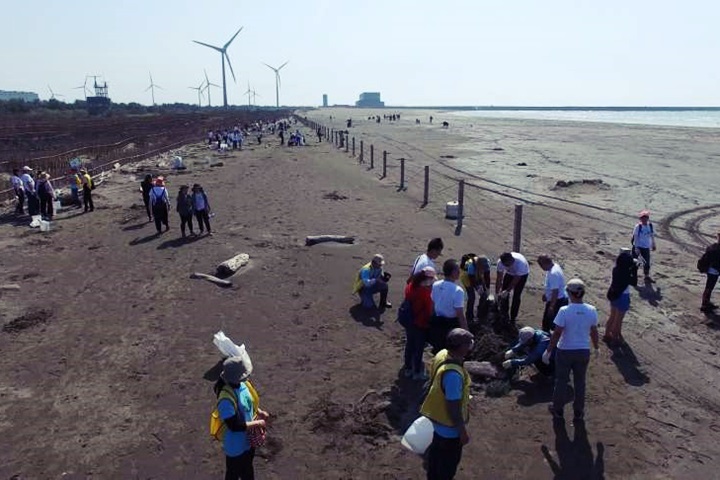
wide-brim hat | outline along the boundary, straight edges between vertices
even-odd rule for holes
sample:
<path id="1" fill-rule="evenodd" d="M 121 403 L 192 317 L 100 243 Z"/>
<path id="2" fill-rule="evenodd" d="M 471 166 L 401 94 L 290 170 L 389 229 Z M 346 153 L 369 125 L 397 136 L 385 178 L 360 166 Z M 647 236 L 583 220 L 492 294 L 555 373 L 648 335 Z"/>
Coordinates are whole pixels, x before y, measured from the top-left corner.
<path id="1" fill-rule="evenodd" d="M 253 366 L 249 356 L 246 354 L 242 356 L 228 357 L 223 363 L 223 369 L 220 377 L 227 383 L 236 385 L 248 379 L 252 373 L 253 369 Z"/>
<path id="2" fill-rule="evenodd" d="M 566 287 L 567 292 L 574 293 L 581 293 L 585 291 L 585 284 L 581 279 L 577 278 L 573 278 L 567 282 Z"/>

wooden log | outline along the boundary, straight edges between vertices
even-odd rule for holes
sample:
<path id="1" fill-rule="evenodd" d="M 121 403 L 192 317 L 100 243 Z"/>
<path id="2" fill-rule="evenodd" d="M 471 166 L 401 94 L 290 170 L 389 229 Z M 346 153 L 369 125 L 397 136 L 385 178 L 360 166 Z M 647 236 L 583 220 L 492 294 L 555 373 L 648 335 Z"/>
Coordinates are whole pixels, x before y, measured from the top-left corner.
<path id="1" fill-rule="evenodd" d="M 500 376 L 498 371 L 496 367 L 489 362 L 467 361 L 463 365 L 468 373 L 473 377 L 484 378 L 497 378 Z"/>
<path id="2" fill-rule="evenodd" d="M 248 254 L 244 253 L 241 253 L 219 264 L 216 269 L 216 274 L 221 277 L 226 277 L 231 275 L 238 271 L 242 267 L 248 263 L 250 258 Z"/>
<path id="3" fill-rule="evenodd" d="M 197 279 L 203 279 L 222 287 L 230 287 L 233 285 L 231 281 L 221 279 L 211 275 L 195 272 L 190 275 L 190 278 Z"/>
<path id="4" fill-rule="evenodd" d="M 334 235 L 319 235 L 315 236 L 306 236 L 306 246 L 311 246 L 320 243 L 328 242 L 332 242 L 348 244 L 353 244 L 356 238 L 352 236 Z"/>

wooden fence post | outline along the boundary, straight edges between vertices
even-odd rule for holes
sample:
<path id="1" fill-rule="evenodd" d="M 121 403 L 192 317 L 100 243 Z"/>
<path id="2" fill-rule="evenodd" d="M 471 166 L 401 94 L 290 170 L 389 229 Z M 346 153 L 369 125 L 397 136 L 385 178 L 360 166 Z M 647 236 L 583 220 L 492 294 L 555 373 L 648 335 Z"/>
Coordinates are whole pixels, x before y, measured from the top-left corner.
<path id="1" fill-rule="evenodd" d="M 352 156 L 355 157 L 355 137 L 352 137 Z"/>
<path id="2" fill-rule="evenodd" d="M 464 180 L 460 180 L 459 182 L 458 195 L 458 200 L 457 198 L 458 205 L 458 211 L 457 224 L 456 231 L 458 235 L 461 230 L 463 223 L 463 218 L 464 214 L 463 210 L 464 204 Z"/>
<path id="3" fill-rule="evenodd" d="M 348 153 L 349 151 L 349 147 L 350 141 L 349 134 L 346 130 L 346 132 L 344 135 L 345 148 L 345 152 Z"/>
<path id="4" fill-rule="evenodd" d="M 427 205 L 429 201 L 429 169 L 430 167 L 426 165 L 424 168 L 424 187 L 423 202 L 423 206 Z"/>
<path id="5" fill-rule="evenodd" d="M 520 252 L 521 246 L 521 238 L 522 220 L 523 204 L 516 204 L 515 207 L 514 230 L 513 235 L 513 251 Z"/>
<path id="6" fill-rule="evenodd" d="M 387 160 L 387 151 L 384 150 L 383 153 L 383 157 L 382 174 L 382 178 L 386 178 Z"/>
<path id="7" fill-rule="evenodd" d="M 364 163 L 364 142 L 362 139 L 360 142 L 360 150 L 359 163 Z"/>
<path id="8" fill-rule="evenodd" d="M 370 169 L 373 169 L 374 167 L 374 146 L 372 143 L 370 146 Z"/>
<path id="9" fill-rule="evenodd" d="M 400 190 L 404 190 L 405 188 L 405 159 L 401 157 L 400 162 L 400 170 L 401 168 L 400 177 Z"/>

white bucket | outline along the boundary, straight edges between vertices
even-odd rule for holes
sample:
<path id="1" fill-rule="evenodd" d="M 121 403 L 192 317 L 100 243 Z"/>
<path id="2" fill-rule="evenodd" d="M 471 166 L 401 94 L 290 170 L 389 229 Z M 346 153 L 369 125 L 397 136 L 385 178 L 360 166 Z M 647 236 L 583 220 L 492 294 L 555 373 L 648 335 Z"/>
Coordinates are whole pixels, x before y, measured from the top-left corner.
<path id="1" fill-rule="evenodd" d="M 426 416 L 421 416 L 413 422 L 407 430 L 402 438 L 401 443 L 404 447 L 419 455 L 423 455 L 432 442 L 434 429 L 433 428 L 432 423 Z"/>
<path id="2" fill-rule="evenodd" d="M 54 213 L 60 212 L 62 210 L 62 206 L 60 200 L 57 200 L 53 201 L 53 209 Z"/>
<path id="3" fill-rule="evenodd" d="M 459 205 L 457 201 L 450 201 L 452 202 L 447 202 L 446 207 L 446 218 L 451 219 L 456 219 L 458 218 L 459 210 Z"/>
<path id="4" fill-rule="evenodd" d="M 44 220 L 40 219 L 39 222 L 40 231 L 43 232 L 49 232 L 51 229 L 51 222 Z"/>
<path id="5" fill-rule="evenodd" d="M 36 228 L 40 226 L 41 216 L 42 215 L 33 215 L 31 218 L 31 222 L 29 226 L 32 228 Z"/>

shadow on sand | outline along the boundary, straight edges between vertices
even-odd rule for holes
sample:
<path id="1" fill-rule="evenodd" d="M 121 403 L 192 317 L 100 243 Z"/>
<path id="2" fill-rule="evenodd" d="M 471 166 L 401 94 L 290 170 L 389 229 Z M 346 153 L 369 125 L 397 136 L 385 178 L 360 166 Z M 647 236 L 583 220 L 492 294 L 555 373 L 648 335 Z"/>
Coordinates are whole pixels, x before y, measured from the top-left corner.
<path id="1" fill-rule="evenodd" d="M 162 235 L 158 233 L 154 233 L 145 237 L 137 237 L 129 242 L 130 247 L 131 246 L 135 246 L 143 244 L 148 243 L 159 238 Z"/>
<path id="2" fill-rule="evenodd" d="M 641 298 L 646 301 L 653 306 L 658 306 L 660 301 L 663 299 L 662 293 L 660 287 L 654 287 L 653 283 L 648 279 L 646 279 L 644 285 L 636 287 L 636 290 Z"/>
<path id="3" fill-rule="evenodd" d="M 170 248 L 178 248 L 188 244 L 195 242 L 205 237 L 198 236 L 193 237 L 180 237 L 175 239 L 167 240 L 161 243 L 157 248 L 159 250 Z"/>
<path id="4" fill-rule="evenodd" d="M 551 401 L 554 387 L 553 379 L 544 376 L 540 374 L 532 375 L 531 380 L 521 380 L 511 383 L 511 388 L 522 392 L 517 398 L 518 405 L 529 407 L 537 404 L 548 403 Z"/>
<path id="5" fill-rule="evenodd" d="M 627 384 L 634 386 L 641 386 L 649 383 L 650 379 L 645 373 L 640 370 L 640 363 L 630 346 L 625 342 L 621 342 L 608 347 L 612 352 L 610 359 L 614 362 L 620 372 L 623 376 Z"/>
<path id="6" fill-rule="evenodd" d="M 376 307 L 370 308 L 364 308 L 361 304 L 357 304 L 350 307 L 349 312 L 353 319 L 365 326 L 375 328 L 381 331 L 384 323 L 381 317 L 385 311 L 381 310 Z"/>
<path id="7" fill-rule="evenodd" d="M 597 456 L 594 455 L 588 439 L 584 421 L 575 422 L 573 440 L 569 438 L 564 420 L 553 421 L 553 428 L 555 435 L 555 448 L 557 459 L 555 459 L 546 444 L 541 446 L 541 451 L 552 471 L 556 480 L 575 479 L 588 479 L 597 480 L 604 479 L 604 446 L 602 442 L 596 443 Z"/>

